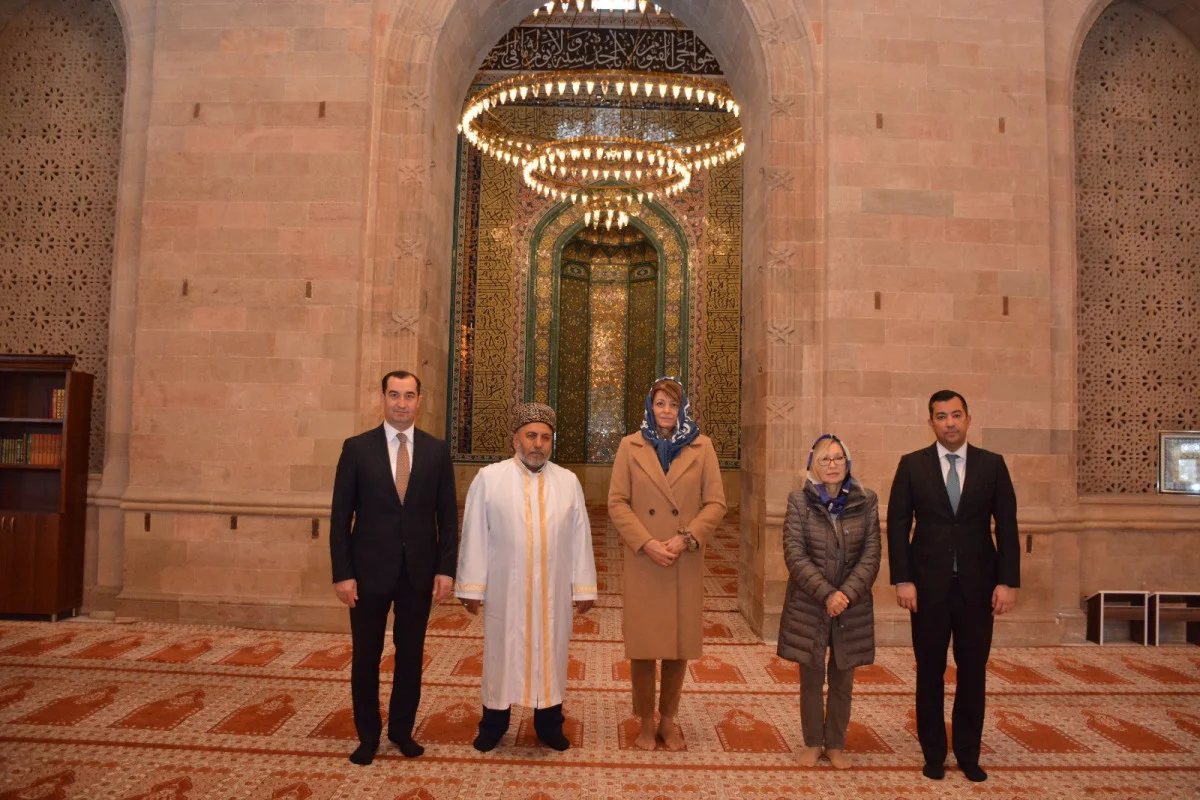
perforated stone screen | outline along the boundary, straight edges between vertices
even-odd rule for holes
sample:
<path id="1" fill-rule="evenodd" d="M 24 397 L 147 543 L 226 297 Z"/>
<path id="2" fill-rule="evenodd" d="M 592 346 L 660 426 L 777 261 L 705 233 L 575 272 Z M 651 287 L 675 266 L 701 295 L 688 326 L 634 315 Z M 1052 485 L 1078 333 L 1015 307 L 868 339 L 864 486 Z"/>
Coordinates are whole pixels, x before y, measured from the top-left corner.
<path id="1" fill-rule="evenodd" d="M 108 0 L 33 0 L 0 31 L 0 353 L 72 353 L 78 357 L 77 368 L 96 375 L 91 433 L 90 470 L 102 469 L 106 399 L 108 332 L 120 134 L 125 78 L 125 49 L 120 23 Z"/>
<path id="2" fill-rule="evenodd" d="M 1076 71 L 1075 99 L 1078 290 L 1078 397 L 1079 409 L 1078 486 L 1080 493 L 1144 493 L 1156 490 L 1158 431 L 1200 428 L 1200 53 L 1163 17 L 1129 3 L 1117 3 L 1104 12 L 1085 41 Z"/>

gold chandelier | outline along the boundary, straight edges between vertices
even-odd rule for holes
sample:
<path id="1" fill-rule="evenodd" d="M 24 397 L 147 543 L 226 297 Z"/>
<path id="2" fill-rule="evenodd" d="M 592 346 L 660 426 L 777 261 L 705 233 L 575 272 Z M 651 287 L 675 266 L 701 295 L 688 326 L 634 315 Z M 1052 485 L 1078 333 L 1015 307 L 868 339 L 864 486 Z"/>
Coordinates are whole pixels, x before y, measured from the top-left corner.
<path id="1" fill-rule="evenodd" d="M 744 150 L 739 106 L 726 85 L 698 76 L 625 68 L 587 68 L 552 71 L 524 71 L 480 89 L 468 101 L 459 126 L 464 137 L 483 154 L 519 168 L 525 185 L 541 196 L 561 202 L 586 204 L 585 225 L 623 228 L 642 204 L 686 191 L 696 172 L 738 158 Z M 547 15 L 560 4 L 565 11 L 610 10 L 617 3 L 596 3 L 592 0 L 545 3 Z M 557 125 L 537 117 L 568 109 L 579 110 L 571 125 L 559 120 Z M 638 13 L 649 26 L 647 3 L 640 1 Z M 700 134 L 692 124 L 700 114 L 706 117 Z M 655 5 L 655 13 L 673 19 Z"/>

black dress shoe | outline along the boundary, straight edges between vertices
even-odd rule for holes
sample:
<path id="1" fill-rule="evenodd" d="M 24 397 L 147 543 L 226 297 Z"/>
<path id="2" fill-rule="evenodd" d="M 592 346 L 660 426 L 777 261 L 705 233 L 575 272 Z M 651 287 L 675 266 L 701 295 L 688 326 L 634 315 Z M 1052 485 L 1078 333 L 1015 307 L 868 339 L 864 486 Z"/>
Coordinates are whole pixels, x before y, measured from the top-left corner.
<path id="1" fill-rule="evenodd" d="M 389 739 L 406 758 L 414 758 L 422 756 L 425 751 L 424 747 L 419 744 L 409 736 L 398 738 L 394 738 L 389 735 Z"/>
<path id="2" fill-rule="evenodd" d="M 480 752 L 488 752 L 494 749 L 503 737 L 501 736 L 494 736 L 489 734 L 479 733 L 475 738 L 473 742 L 473 747 Z"/>
<path id="3" fill-rule="evenodd" d="M 545 744 L 552 749 L 560 752 L 569 749 L 571 743 L 563 733 L 560 731 L 553 733 L 549 733 L 545 735 L 539 735 L 538 738 Z"/>
<path id="4" fill-rule="evenodd" d="M 987 773 L 977 764 L 959 764 L 960 768 L 964 775 L 969 781 L 979 783 L 987 780 Z"/>
<path id="5" fill-rule="evenodd" d="M 933 780 L 943 780 L 945 771 L 944 765 L 930 762 L 926 762 L 922 769 L 922 774 L 927 778 Z"/>
<path id="6" fill-rule="evenodd" d="M 354 764 L 362 766 L 370 765 L 373 761 L 378 745 L 377 743 L 360 743 L 357 749 L 349 756 L 349 760 Z"/>

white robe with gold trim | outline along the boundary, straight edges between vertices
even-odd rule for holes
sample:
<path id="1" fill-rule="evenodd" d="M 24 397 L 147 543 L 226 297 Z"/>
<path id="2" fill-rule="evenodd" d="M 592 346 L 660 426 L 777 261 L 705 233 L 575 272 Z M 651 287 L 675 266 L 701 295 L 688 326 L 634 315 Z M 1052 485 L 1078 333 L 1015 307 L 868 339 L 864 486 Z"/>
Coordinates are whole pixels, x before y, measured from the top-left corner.
<path id="1" fill-rule="evenodd" d="M 544 709 L 562 703 L 566 685 L 569 642 L 573 625 L 573 600 L 594 600 L 598 593 L 590 526 L 582 488 L 572 472 L 548 461 L 539 473 L 530 472 L 519 460 L 514 458 L 482 468 L 473 481 L 467 494 L 457 570 L 456 594 L 459 598 L 483 600 L 485 638 L 482 683 L 483 706 L 501 710 L 515 705 Z"/>

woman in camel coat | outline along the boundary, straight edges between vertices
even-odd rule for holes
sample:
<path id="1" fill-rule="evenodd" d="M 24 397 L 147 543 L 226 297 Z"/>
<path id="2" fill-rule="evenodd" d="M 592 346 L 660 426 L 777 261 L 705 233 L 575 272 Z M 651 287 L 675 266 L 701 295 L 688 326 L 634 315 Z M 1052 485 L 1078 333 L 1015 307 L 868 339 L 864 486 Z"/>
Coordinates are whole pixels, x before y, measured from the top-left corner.
<path id="1" fill-rule="evenodd" d="M 609 514 L 624 542 L 624 584 L 623 627 L 626 655 L 631 661 L 634 712 L 642 722 L 636 745 L 651 751 L 659 738 L 672 751 L 685 746 L 675 721 L 687 660 L 700 658 L 703 638 L 703 547 L 724 515 L 726 507 L 717 457 L 710 439 L 698 433 L 682 385 L 672 377 L 656 381 L 647 396 L 642 430 L 622 439 L 614 464 L 608 500 Z M 656 660 L 661 660 L 662 683 L 659 710 L 661 719 L 656 731 L 654 713 Z"/>

